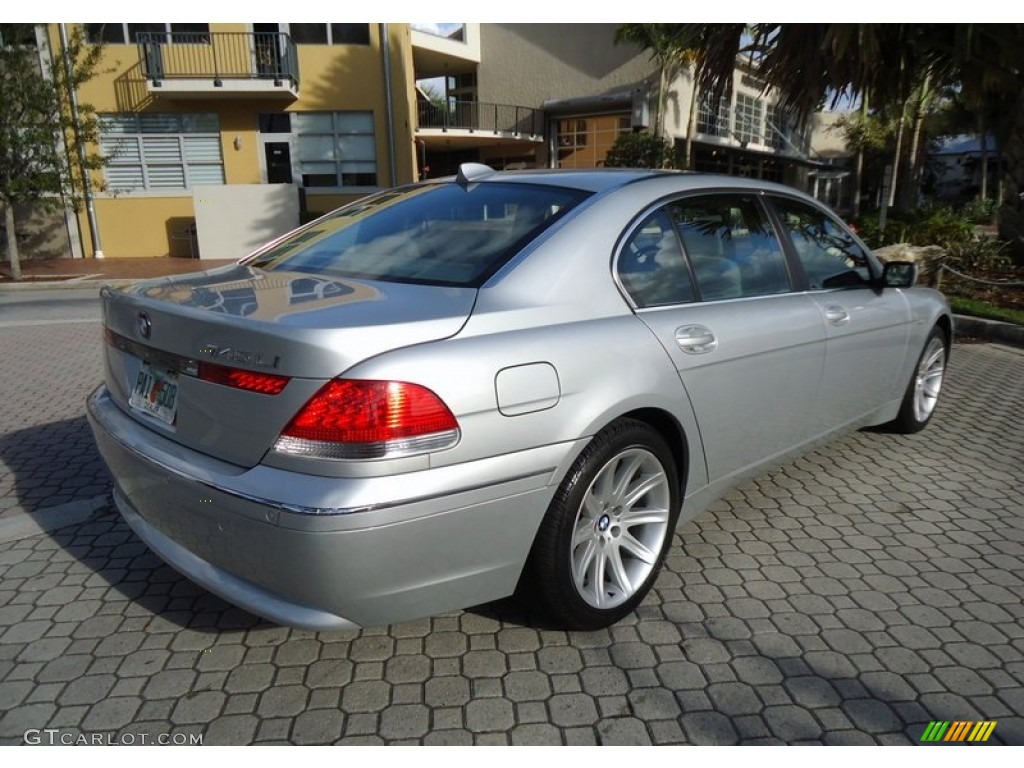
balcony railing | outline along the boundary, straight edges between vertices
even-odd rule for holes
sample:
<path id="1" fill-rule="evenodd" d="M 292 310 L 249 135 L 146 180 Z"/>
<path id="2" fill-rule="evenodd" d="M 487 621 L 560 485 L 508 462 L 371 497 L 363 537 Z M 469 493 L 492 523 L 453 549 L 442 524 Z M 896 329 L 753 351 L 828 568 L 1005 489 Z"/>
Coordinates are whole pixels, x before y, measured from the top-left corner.
<path id="1" fill-rule="evenodd" d="M 446 103 L 437 103 L 425 100 L 418 100 L 417 104 L 419 129 L 459 130 L 473 132 L 538 136 L 544 134 L 543 111 L 527 107 L 471 101 L 450 101 Z"/>
<path id="2" fill-rule="evenodd" d="M 217 86 L 225 80 L 248 80 L 263 79 L 274 80 L 276 85 L 288 80 L 293 87 L 298 87 L 299 71 L 295 44 L 287 33 L 262 32 L 250 33 L 245 32 L 173 33 L 144 33 L 137 35 L 140 59 L 146 78 L 154 82 L 179 79 L 212 79 Z"/>

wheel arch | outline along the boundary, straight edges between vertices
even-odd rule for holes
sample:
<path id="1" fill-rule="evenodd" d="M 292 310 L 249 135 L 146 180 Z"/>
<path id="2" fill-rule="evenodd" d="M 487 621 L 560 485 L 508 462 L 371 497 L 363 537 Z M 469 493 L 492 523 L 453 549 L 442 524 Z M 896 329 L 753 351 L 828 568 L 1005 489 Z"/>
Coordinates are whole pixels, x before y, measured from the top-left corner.
<path id="1" fill-rule="evenodd" d="M 677 420 L 668 412 L 658 408 L 647 407 L 633 410 L 622 414 L 619 418 L 627 418 L 636 420 L 644 423 L 656 430 L 663 438 L 669 446 L 675 462 L 679 484 L 680 499 L 684 498 L 689 472 L 689 453 L 685 432 Z"/>
<path id="2" fill-rule="evenodd" d="M 946 347 L 946 355 L 948 360 L 953 341 L 953 326 L 951 317 L 947 314 L 942 314 L 936 319 L 935 326 L 941 329 L 945 337 Z"/>

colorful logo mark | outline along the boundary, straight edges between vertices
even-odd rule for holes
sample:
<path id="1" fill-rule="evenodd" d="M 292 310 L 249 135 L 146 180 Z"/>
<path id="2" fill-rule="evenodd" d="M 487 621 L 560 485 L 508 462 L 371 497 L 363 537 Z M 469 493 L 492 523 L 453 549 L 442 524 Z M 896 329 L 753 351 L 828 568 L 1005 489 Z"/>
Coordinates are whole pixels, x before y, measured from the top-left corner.
<path id="1" fill-rule="evenodd" d="M 998 721 L 931 721 L 928 725 L 920 738 L 920 742 L 986 742 L 994 731 Z"/>

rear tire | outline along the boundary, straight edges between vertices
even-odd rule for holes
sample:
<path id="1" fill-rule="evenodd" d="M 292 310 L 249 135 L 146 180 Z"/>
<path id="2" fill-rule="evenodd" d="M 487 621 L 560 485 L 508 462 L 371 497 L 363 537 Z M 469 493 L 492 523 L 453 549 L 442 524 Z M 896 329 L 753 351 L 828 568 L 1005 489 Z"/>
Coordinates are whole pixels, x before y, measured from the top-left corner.
<path id="1" fill-rule="evenodd" d="M 942 386 L 945 368 L 948 357 L 948 342 L 942 329 L 936 326 L 930 334 L 919 357 L 907 386 L 898 417 L 884 426 L 890 431 L 902 434 L 912 434 L 920 431 L 928 424 L 934 412 Z"/>
<path id="2" fill-rule="evenodd" d="M 658 432 L 644 422 L 621 418 L 598 433 L 572 466 L 555 495 L 542 522 L 526 568 L 533 598 L 558 625 L 566 628 L 588 630 L 609 626 L 633 611 L 652 587 L 671 541 L 680 508 L 678 473 L 670 447 Z"/>

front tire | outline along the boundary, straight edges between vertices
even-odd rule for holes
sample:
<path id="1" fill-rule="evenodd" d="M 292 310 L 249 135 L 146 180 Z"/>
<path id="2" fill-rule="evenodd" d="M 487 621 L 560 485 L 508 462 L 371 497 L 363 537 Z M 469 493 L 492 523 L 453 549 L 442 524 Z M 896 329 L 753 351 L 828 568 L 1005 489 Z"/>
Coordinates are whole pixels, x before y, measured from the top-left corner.
<path id="1" fill-rule="evenodd" d="M 931 419 L 941 390 L 948 354 L 948 344 L 945 333 L 937 325 L 928 337 L 907 387 L 897 418 L 885 426 L 891 431 L 902 434 L 913 434 L 923 429 Z"/>
<path id="2" fill-rule="evenodd" d="M 534 596 L 548 615 L 566 628 L 589 630 L 609 626 L 633 611 L 653 585 L 672 538 L 680 507 L 678 473 L 671 450 L 662 436 L 648 424 L 630 419 L 619 419 L 597 434 L 573 465 L 555 495 L 541 525 L 527 567 Z"/>

